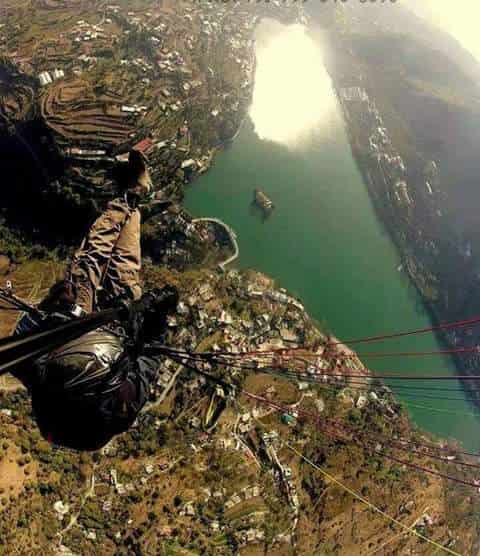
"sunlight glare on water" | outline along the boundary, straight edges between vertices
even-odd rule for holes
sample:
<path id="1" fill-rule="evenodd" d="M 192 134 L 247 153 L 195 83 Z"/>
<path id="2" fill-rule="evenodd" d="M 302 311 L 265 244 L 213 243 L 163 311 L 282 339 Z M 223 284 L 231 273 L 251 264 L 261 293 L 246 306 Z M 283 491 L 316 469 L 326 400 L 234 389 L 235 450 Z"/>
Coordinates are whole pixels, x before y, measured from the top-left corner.
<path id="1" fill-rule="evenodd" d="M 273 141 L 293 148 L 303 143 L 313 131 L 321 130 L 321 124 L 335 109 L 335 98 L 332 94 L 330 79 L 324 67 L 321 50 L 318 44 L 309 36 L 306 27 L 298 24 L 292 25 L 284 25 L 275 21 L 266 19 L 262 21 L 257 30 L 256 36 L 257 42 L 256 48 L 257 62 L 254 91 L 250 114 L 256 133 L 261 139 Z"/>
<path id="2" fill-rule="evenodd" d="M 419 15 L 439 26 L 452 35 L 468 50 L 480 61 L 480 37 L 478 31 L 478 19 L 480 16 L 480 6 L 478 0 L 457 0 L 455 3 L 450 0 L 423 0 L 420 2 L 417 0 L 406 0 L 406 6 Z"/>

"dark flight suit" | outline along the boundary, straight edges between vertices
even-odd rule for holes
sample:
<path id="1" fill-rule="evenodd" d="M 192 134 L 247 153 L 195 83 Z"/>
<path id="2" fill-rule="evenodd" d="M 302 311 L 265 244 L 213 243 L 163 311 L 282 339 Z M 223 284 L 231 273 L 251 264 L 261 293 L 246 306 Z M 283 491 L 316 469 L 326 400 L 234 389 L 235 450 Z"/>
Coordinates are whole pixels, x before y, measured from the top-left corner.
<path id="1" fill-rule="evenodd" d="M 103 328 L 82 336 L 39 360 L 34 368 L 20 369 L 14 373 L 32 393 L 32 405 L 40 430 L 45 437 L 56 444 L 80 450 L 94 450 L 103 446 L 115 435 L 128 430 L 147 400 L 151 389 L 157 381 L 161 359 L 149 358 L 125 351 L 124 332 L 113 329 Z M 140 250 L 140 213 L 121 198 L 111 202 L 106 210 L 93 225 L 73 259 L 66 278 L 72 284 L 75 295 L 75 315 L 87 314 L 97 309 L 100 295 L 103 307 L 116 304 L 121 300 L 138 300 L 142 295 L 140 280 L 141 257 Z M 17 328 L 17 333 L 43 326 L 30 316 L 25 316 Z"/>

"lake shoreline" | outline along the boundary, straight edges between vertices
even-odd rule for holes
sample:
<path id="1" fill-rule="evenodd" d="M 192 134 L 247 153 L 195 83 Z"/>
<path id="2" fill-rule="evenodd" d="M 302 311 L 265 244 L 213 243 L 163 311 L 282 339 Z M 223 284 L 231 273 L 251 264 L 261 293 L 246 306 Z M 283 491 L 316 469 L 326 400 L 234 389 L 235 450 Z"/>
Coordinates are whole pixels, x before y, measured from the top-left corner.
<path id="1" fill-rule="evenodd" d="M 427 267 L 422 258 L 415 254 L 415 250 L 406 244 L 406 240 L 402 237 L 403 231 L 396 226 L 397 222 L 392 219 L 391 215 L 395 208 L 386 207 L 381 194 L 384 189 L 382 178 L 360 150 L 359 145 L 365 143 L 366 139 L 357 132 L 361 127 L 355 110 L 349 110 L 347 103 L 342 100 L 341 95 L 342 84 L 333 66 L 334 60 L 327 58 L 326 67 L 332 82 L 337 100 L 342 112 L 346 132 L 348 137 L 353 158 L 362 176 L 373 207 L 378 218 L 397 250 L 401 260 L 401 264 L 411 284 L 419 294 L 424 308 L 432 322 L 432 326 L 436 327 L 446 322 L 458 320 L 443 309 L 439 304 L 432 301 L 426 294 L 425 280 L 423 274 Z M 462 340 L 467 340 L 466 335 L 461 331 L 449 332 L 445 330 L 435 330 L 434 333 L 441 346 L 449 350 L 454 349 Z M 472 404 L 476 409 L 480 409 L 480 392 L 472 380 L 459 380 L 465 392 L 472 398 Z M 465 374 L 470 375 L 475 374 L 470 365 L 465 363 L 465 357 L 453 354 L 449 356 L 455 367 L 457 375 Z M 352 66 L 351 73 L 356 75 L 356 68 Z M 330 44 L 335 40 L 330 38 Z"/>

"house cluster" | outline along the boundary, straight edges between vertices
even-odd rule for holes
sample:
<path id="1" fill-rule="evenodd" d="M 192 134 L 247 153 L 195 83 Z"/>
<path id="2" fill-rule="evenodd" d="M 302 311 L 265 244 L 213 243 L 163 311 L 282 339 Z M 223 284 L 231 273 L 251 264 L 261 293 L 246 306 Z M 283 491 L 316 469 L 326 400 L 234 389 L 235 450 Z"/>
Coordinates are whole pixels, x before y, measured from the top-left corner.
<path id="1" fill-rule="evenodd" d="M 200 248 L 204 240 L 197 232 L 197 228 L 192 223 L 192 218 L 177 205 L 165 212 L 157 219 L 155 224 L 156 230 L 156 236 L 154 249 L 155 259 L 164 264 L 182 268 L 193 262 L 193 252 L 198 245 Z M 182 170 L 179 168 L 178 173 Z"/>
<path id="2" fill-rule="evenodd" d="M 59 521 L 63 521 L 65 517 L 70 511 L 70 505 L 67 503 L 62 502 L 64 501 L 56 501 L 53 506 L 55 512 Z"/>
<path id="3" fill-rule="evenodd" d="M 99 6 L 95 13 L 80 12 L 71 28 L 63 30 L 43 50 L 34 52 L 32 70 L 43 88 L 64 77 L 82 76 L 82 80 L 92 78 L 96 100 L 105 113 L 100 117 L 92 116 L 92 122 L 98 121 L 98 127 L 113 130 L 104 142 L 116 139 L 119 116 L 130 117 L 128 124 L 134 126 L 134 117 L 149 124 L 162 118 L 181 119 L 180 114 L 187 109 L 197 109 L 211 119 L 203 135 L 198 131 L 172 137 L 157 137 L 158 126 L 140 130 L 143 136 L 150 135 L 153 142 L 152 157 L 158 157 L 159 187 L 168 184 L 174 191 L 194 176 L 207 170 L 213 155 L 213 147 L 232 137 L 239 128 L 249 99 L 254 64 L 252 34 L 256 17 L 239 6 L 233 11 L 228 7 L 193 4 L 165 11 L 160 5 L 152 6 L 149 12 L 113 3 Z M 85 161 L 110 163 L 109 155 L 90 152 L 83 148 L 87 143 L 72 145 L 70 136 L 66 142 L 71 149 L 66 156 L 83 160 L 81 174 L 88 179 L 99 165 L 88 166 Z M 167 260 L 180 261 L 180 266 L 189 264 L 189 255 L 180 241 L 168 246 Z M 128 149 L 142 137 L 133 131 L 124 134 L 122 146 L 115 143 L 107 154 L 113 156 Z M 238 69 L 225 79 L 223 61 L 214 53 L 220 48 Z M 92 129 L 92 151 L 99 150 L 106 144 L 96 144 L 97 138 L 103 136 Z M 140 87 L 126 89 L 124 81 L 130 83 L 134 78 Z M 136 95 L 128 100 L 124 93 L 127 89 Z M 69 110 L 74 101 L 65 100 L 65 111 Z M 121 60 L 116 61 L 113 55 L 122 51 Z M 203 55 L 207 64 L 199 64 L 197 59 Z M 62 98 L 76 93 L 74 88 Z M 71 112 L 83 110 L 75 105 Z M 197 144 L 192 146 L 192 135 Z M 105 71 L 109 77 L 104 83 Z"/>
<path id="4" fill-rule="evenodd" d="M 109 473 L 99 476 L 99 480 L 104 483 L 112 486 L 116 494 L 120 495 L 120 496 L 137 491 L 138 489 L 147 484 L 150 478 L 154 475 L 155 471 L 159 471 L 163 472 L 169 469 L 171 463 L 166 458 L 152 463 L 146 463 L 143 467 L 143 473 L 140 473 L 134 482 L 130 481 L 126 483 L 120 482 L 117 471 L 114 467 L 110 469 Z M 107 512 L 111 511 L 112 507 L 112 499 L 111 496 L 103 502 L 103 510 Z"/>
<path id="5" fill-rule="evenodd" d="M 48 71 L 44 70 L 38 75 L 38 79 L 42 88 L 52 83 L 57 80 L 64 78 L 65 74 L 64 70 L 56 68 L 52 71 Z"/>
<path id="6" fill-rule="evenodd" d="M 60 37 L 56 41 L 56 48 L 54 48 L 54 56 L 57 56 L 59 52 L 63 52 L 63 56 L 70 67 L 73 75 L 78 76 L 82 75 L 85 69 L 89 69 L 97 63 L 98 59 L 94 52 L 97 50 L 104 50 L 109 49 L 113 52 L 113 48 L 119 39 L 118 32 L 114 32 L 111 26 L 113 19 L 104 16 L 103 10 L 98 12 L 98 23 L 93 23 L 83 19 L 79 19 L 74 26 L 65 33 L 61 33 Z"/>
<path id="7" fill-rule="evenodd" d="M 196 515 L 196 510 L 193 502 L 192 501 L 185 503 L 179 510 L 179 514 L 180 516 L 193 517 Z"/>
<path id="8" fill-rule="evenodd" d="M 191 76 L 192 72 L 187 66 L 185 59 L 178 50 L 168 50 L 168 48 L 161 48 L 157 56 L 157 66 L 161 74 L 170 74 L 179 73 L 187 76 Z M 187 82 L 184 84 L 188 84 L 187 91 L 195 87 L 192 82 Z M 155 39 L 159 41 L 156 37 L 151 37 L 152 41 Z M 196 86 L 201 85 L 200 81 Z"/>
<path id="9" fill-rule="evenodd" d="M 412 188 L 407 179 L 408 168 L 405 162 L 393 145 L 390 136 L 374 100 L 370 99 L 365 89 L 357 86 L 340 89 L 340 98 L 348 117 L 355 116 L 362 125 L 365 137 L 368 137 L 368 150 L 377 167 L 377 173 L 383 183 L 384 189 L 395 204 L 403 209 L 407 209 L 415 205 L 415 198 Z M 431 160 L 424 172 L 423 195 L 428 198 L 434 197 L 438 184 L 438 169 L 435 162 Z"/>
<path id="10" fill-rule="evenodd" d="M 253 425 L 252 415 L 250 411 L 248 411 L 241 414 L 237 425 L 237 429 L 240 434 L 246 434 L 249 432 Z"/>
<path id="11" fill-rule="evenodd" d="M 340 90 L 344 107 L 353 107 L 361 117 L 361 121 L 368 137 L 368 146 L 371 156 L 376 162 L 386 190 L 391 195 L 398 205 L 406 208 L 415 204 L 406 178 L 407 174 L 407 167 L 404 161 L 394 147 L 381 115 L 373 99 L 370 99 L 365 89 L 358 87 L 351 87 Z"/>
<path id="12" fill-rule="evenodd" d="M 249 529 L 237 531 L 235 534 L 235 537 L 240 546 L 244 546 L 248 544 L 263 542 L 265 538 L 265 534 L 262 529 L 254 528 L 249 528 Z"/>
<path id="13" fill-rule="evenodd" d="M 148 108 L 148 107 L 144 105 L 140 105 L 134 104 L 132 105 L 122 105 L 121 108 L 121 113 L 132 114 L 136 115 L 141 114 L 147 112 Z"/>
<path id="14" fill-rule="evenodd" d="M 248 297 L 254 299 L 260 299 L 265 296 L 274 302 L 279 303 L 283 305 L 290 305 L 296 308 L 301 311 L 304 311 L 304 306 L 296 299 L 288 295 L 285 289 L 282 288 L 278 290 L 266 290 L 261 286 L 259 287 L 254 284 L 248 284 L 246 291 Z"/>
<path id="15" fill-rule="evenodd" d="M 131 492 L 135 491 L 135 487 L 133 483 L 130 482 L 126 484 L 121 483 L 118 479 L 118 474 L 116 469 L 112 468 L 109 474 L 109 480 L 110 484 L 114 487 L 115 491 L 118 495 L 125 495 L 127 492 Z M 108 477 L 101 477 L 107 482 L 108 482 Z"/>
<path id="16" fill-rule="evenodd" d="M 212 285 L 215 280 L 214 276 L 198 285 L 177 307 L 177 313 L 169 322 L 170 329 L 175 332 L 175 342 L 187 348 L 195 347 L 206 337 L 215 333 L 217 339 L 209 348 L 212 352 L 223 351 L 234 353 L 249 352 L 254 346 L 261 350 L 280 349 L 293 346 L 284 338 L 288 332 L 294 331 L 298 342 L 301 335 L 298 328 L 305 327 L 304 316 L 295 306 L 291 311 L 277 310 L 284 300 L 292 300 L 285 291 L 280 298 L 275 295 L 275 290 L 266 283 L 249 281 L 246 285 L 238 271 L 230 270 L 227 274 L 230 286 L 235 289 L 229 294 L 239 298 L 249 298 L 252 292 L 262 292 L 263 301 L 277 299 L 265 313 L 261 308 L 247 316 L 238 317 L 235 313 L 222 306 Z M 327 384 L 335 384 L 344 388 L 338 395 L 351 405 L 363 410 L 369 403 L 376 403 L 384 407 L 385 412 L 394 417 L 396 413 L 380 393 L 370 392 L 370 378 L 365 376 L 365 391 L 352 391 L 349 387 L 348 369 L 354 373 L 363 372 L 362 363 L 355 358 L 345 359 L 351 352 L 343 344 L 334 343 L 316 348 L 316 357 L 302 363 L 302 367 L 299 371 Z M 266 411 L 264 407 L 258 406 L 241 414 L 236 425 L 234 437 L 222 439 L 222 448 L 242 449 L 242 444 L 235 435 L 247 435 L 252 429 L 254 422 Z M 293 407 L 279 417 L 285 425 L 294 426 L 298 417 L 297 408 Z M 173 363 L 166 363 L 170 368 L 161 373 L 161 381 L 168 382 L 173 375 L 177 365 Z M 299 389 L 304 397 L 315 397 L 315 392 L 309 389 L 309 383 L 299 381 Z M 267 435 L 262 439 L 265 445 L 275 444 L 278 434 L 272 430 L 271 437 Z M 262 359 L 249 357 L 249 365 L 262 369 Z M 196 378 L 191 384 L 192 392 L 202 387 L 205 382 Z M 275 389 L 271 385 L 263 395 L 267 398 L 274 397 Z M 325 403 L 321 400 L 314 400 L 320 413 L 325 409 Z M 198 417 L 192 417 L 191 426 L 201 427 Z"/>
<path id="17" fill-rule="evenodd" d="M 286 347 L 294 347 L 302 342 L 304 330 L 304 325 L 302 321 L 302 313 L 295 303 L 289 304 L 287 311 L 280 311 L 280 306 L 284 304 L 277 299 L 275 290 L 271 289 L 265 291 L 264 299 L 270 300 L 271 305 L 268 311 L 255 314 L 250 318 L 243 318 L 229 326 L 224 326 L 224 334 L 225 344 L 233 351 L 246 351 L 252 346 L 261 349 L 272 349 Z M 240 286 L 235 294 L 242 298 L 250 297 L 246 287 Z M 253 363 L 260 368 L 262 363 L 257 361 Z M 218 322 L 222 325 L 226 323 Z"/>
<path id="18" fill-rule="evenodd" d="M 73 39 L 74 43 L 90 42 L 101 38 L 108 38 L 109 34 L 105 30 L 102 24 L 93 24 L 88 22 L 84 20 L 78 20 L 75 26 L 71 29 L 70 33 Z M 111 19 L 107 18 L 103 23 L 109 24 L 113 23 Z"/>
<path id="19" fill-rule="evenodd" d="M 180 365 L 176 363 L 169 359 L 162 360 L 160 372 L 158 374 L 157 386 L 163 391 L 170 385 L 174 376 L 177 372 L 180 366 Z"/>
<path id="20" fill-rule="evenodd" d="M 404 243 L 407 239 L 414 244 L 413 254 L 405 257 L 404 266 L 407 273 L 414 279 L 417 286 L 428 299 L 437 294 L 438 272 L 432 264 L 432 258 L 438 258 L 441 252 L 440 238 L 435 231 L 432 238 L 432 221 L 443 217 L 440 173 L 436 162 L 432 160 L 425 162 L 423 170 L 418 164 L 421 160 L 421 155 L 416 157 L 415 169 L 409 171 L 407 164 L 392 143 L 392 139 L 374 101 L 369 98 L 365 91 L 360 90 L 353 93 L 341 90 L 340 98 L 348 119 L 355 122 L 360 129 L 356 144 L 360 141 L 370 155 L 371 162 L 365 170 L 367 181 L 371 187 L 379 191 L 383 190 L 391 212 L 395 219 L 403 220 L 403 224 L 392 223 L 399 240 Z M 473 256 L 468 240 L 459 239 L 456 249 L 466 262 Z M 444 294 L 444 304 L 449 305 L 448 292 Z M 451 236 L 446 241 L 451 244 Z"/>
<path id="21" fill-rule="evenodd" d="M 245 501 L 248 501 L 253 498 L 259 497 L 261 493 L 260 487 L 257 485 L 246 487 L 239 492 L 232 495 L 225 503 L 225 509 L 229 510 L 235 506 Z"/>
<path id="22" fill-rule="evenodd" d="M 284 493 L 291 509 L 292 515 L 292 522 L 291 531 L 294 531 L 298 523 L 300 507 L 297 489 L 293 479 L 293 473 L 291 468 L 283 463 L 278 456 L 277 450 L 281 445 L 280 437 L 277 430 L 271 430 L 262 433 L 261 440 L 265 449 L 265 453 L 274 471 L 274 476 L 280 487 Z M 281 536 L 275 539 L 275 542 L 285 542 L 285 538 Z"/>
<path id="23" fill-rule="evenodd" d="M 206 313 L 204 305 L 214 296 L 204 287 L 200 291 L 193 293 L 181 307 L 182 312 L 186 315 L 190 314 L 198 330 L 207 331 L 220 328 L 223 332 L 225 347 L 221 349 L 229 349 L 237 352 L 246 351 L 248 347 L 254 345 L 258 347 L 268 342 L 276 347 L 284 347 L 285 343 L 293 344 L 301 341 L 303 326 L 301 322 L 303 306 L 296 300 L 286 295 L 284 291 L 277 292 L 273 289 L 266 290 L 250 285 L 244 285 L 238 280 L 235 295 L 243 299 L 254 298 L 270 299 L 272 305 L 269 311 L 256 315 L 252 318 L 234 319 L 228 311 L 219 309 L 212 314 Z M 277 305 L 286 305 L 290 308 L 280 315 L 280 311 L 274 311 Z M 230 270 L 228 276 L 239 276 L 238 271 Z M 214 349 L 220 349 L 217 345 Z"/>
<path id="24" fill-rule="evenodd" d="M 293 480 L 293 475 L 292 470 L 289 466 L 283 465 L 281 462 L 278 469 L 283 484 L 290 504 L 296 516 L 298 516 L 299 508 L 299 502 L 296 485 Z"/>
<path id="25" fill-rule="evenodd" d="M 363 102 L 368 102 L 368 96 L 366 92 L 363 88 L 357 86 L 355 87 L 350 87 L 341 89 L 340 93 L 343 100 L 350 102 L 354 101 Z"/>
<path id="26" fill-rule="evenodd" d="M 137 57 L 130 59 L 120 59 L 120 66 L 127 66 L 129 69 L 136 68 L 142 73 L 146 74 L 147 73 L 152 73 L 153 75 L 154 68 L 153 64 L 149 63 L 145 58 L 141 57 Z"/>

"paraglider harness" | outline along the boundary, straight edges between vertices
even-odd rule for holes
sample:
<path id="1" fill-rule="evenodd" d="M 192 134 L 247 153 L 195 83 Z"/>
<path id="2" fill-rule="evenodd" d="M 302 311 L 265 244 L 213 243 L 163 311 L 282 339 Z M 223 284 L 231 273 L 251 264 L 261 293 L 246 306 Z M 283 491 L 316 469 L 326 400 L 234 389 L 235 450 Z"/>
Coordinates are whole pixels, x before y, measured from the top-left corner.
<path id="1" fill-rule="evenodd" d="M 79 317 L 69 314 L 47 314 L 17 298 L 9 289 L 0 289 L 0 300 L 9 304 L 12 309 L 24 312 L 33 322 L 41 324 L 36 331 L 24 332 L 0 340 L 0 375 L 18 368 L 28 368 L 43 358 L 51 358 L 51 354 L 59 351 L 68 354 L 68 345 L 73 346 L 72 351 L 78 350 L 78 345 L 92 334 L 91 343 L 96 341 L 95 335 L 107 326 L 107 333 L 119 328 L 125 330 L 124 334 L 119 333 L 121 342 L 116 354 L 129 353 L 113 371 L 106 386 L 112 390 L 121 389 L 129 382 L 125 378 L 133 375 L 137 378 L 138 369 L 133 371 L 128 365 L 134 360 L 145 366 L 151 377 L 155 374 L 153 362 L 158 365 L 161 357 L 170 357 L 203 377 L 225 393 L 226 399 L 234 394 L 234 386 L 222 380 L 188 364 L 188 356 L 184 359 L 171 353 L 171 349 L 143 333 L 150 325 L 146 322 L 153 314 L 152 305 L 161 306 L 165 319 L 168 311 L 178 300 L 176 290 L 168 287 L 153 294 L 148 292 L 140 300 Z M 32 401 L 39 426 L 45 436 L 50 437 L 50 429 L 58 414 L 62 414 L 62 403 L 66 413 L 70 413 L 70 424 L 65 426 L 65 434 L 56 432 L 50 440 L 56 443 L 80 449 L 92 450 L 102 446 L 114 435 L 125 431 L 132 425 L 141 407 L 137 407 L 122 416 L 116 412 L 103 432 L 95 424 L 95 414 L 102 412 L 102 423 L 105 414 L 110 415 L 111 407 L 102 407 L 103 399 L 108 401 L 107 392 L 102 382 L 103 392 L 96 392 L 95 387 L 90 389 L 90 399 L 81 392 L 83 397 L 81 401 L 82 411 L 75 415 L 75 397 L 69 397 L 76 388 L 65 388 L 66 380 L 60 375 L 57 390 L 49 381 L 48 388 L 42 388 L 42 396 L 37 396 L 44 404 L 37 412 L 33 388 Z M 55 417 L 42 424 L 41 416 L 52 411 L 51 406 L 55 406 Z M 98 376 L 86 373 L 83 378 L 94 385 Z M 154 326 L 158 330 L 158 314 Z M 60 366 L 58 375 L 64 373 Z M 76 383 L 82 382 L 75 378 Z"/>
<path id="2" fill-rule="evenodd" d="M 135 301 L 130 304 L 122 304 L 115 308 L 104 309 L 90 314 L 77 314 L 74 307 L 70 315 L 60 312 L 48 313 L 30 305 L 14 295 L 10 289 L 0 288 L 0 302 L 6 302 L 11 306 L 10 310 L 22 311 L 31 321 L 33 325 L 40 325 L 41 330 L 30 332 L 21 332 L 6 338 L 0 339 L 0 375 L 4 374 L 19 365 L 36 360 L 71 341 L 99 328 L 117 322 L 123 323 L 132 328 L 134 336 L 129 343 L 134 344 L 138 341 L 139 325 L 138 320 L 140 315 L 144 314 L 152 300 L 151 294 L 146 294 L 140 301 Z M 172 289 L 165 289 L 166 295 L 171 295 Z"/>

